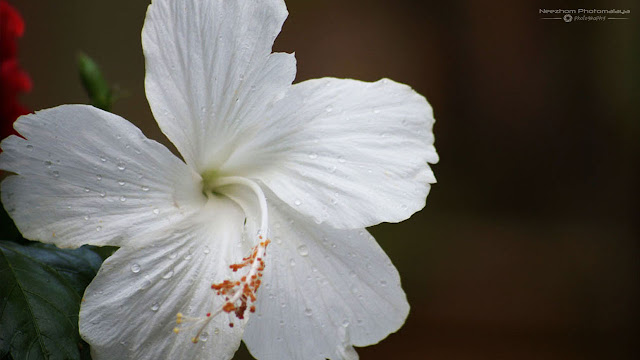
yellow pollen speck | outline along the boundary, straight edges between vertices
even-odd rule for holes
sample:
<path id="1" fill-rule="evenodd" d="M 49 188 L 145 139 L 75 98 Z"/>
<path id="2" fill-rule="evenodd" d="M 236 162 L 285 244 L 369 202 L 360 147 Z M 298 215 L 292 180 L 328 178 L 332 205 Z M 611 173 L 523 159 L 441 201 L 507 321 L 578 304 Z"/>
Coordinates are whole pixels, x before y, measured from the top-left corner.
<path id="1" fill-rule="evenodd" d="M 174 334 L 175 332 L 177 335 L 180 331 L 180 329 L 176 327 L 173 329 Z"/>
<path id="2" fill-rule="evenodd" d="M 198 339 L 195 337 L 191 339 L 192 343 L 194 343 L 194 344 L 198 342 Z"/>

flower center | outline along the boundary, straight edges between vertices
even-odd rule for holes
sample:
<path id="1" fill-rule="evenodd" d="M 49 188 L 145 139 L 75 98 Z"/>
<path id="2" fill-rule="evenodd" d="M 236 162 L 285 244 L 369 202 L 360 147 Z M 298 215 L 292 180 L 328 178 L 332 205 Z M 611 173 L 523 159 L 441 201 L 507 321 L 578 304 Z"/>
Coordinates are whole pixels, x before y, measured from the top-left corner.
<path id="1" fill-rule="evenodd" d="M 213 318 L 224 312 L 229 314 L 233 313 L 239 319 L 243 320 L 247 309 L 251 312 L 255 312 L 255 305 L 253 305 L 257 298 L 257 292 L 261 284 L 261 280 L 265 265 L 264 258 L 266 254 L 266 249 L 270 241 L 267 237 L 268 233 L 268 212 L 266 199 L 260 186 L 247 178 L 235 176 L 221 177 L 216 177 L 214 173 L 205 173 L 203 177 L 203 190 L 204 194 L 217 192 L 221 188 L 227 186 L 241 186 L 250 190 L 256 197 L 260 214 L 260 229 L 256 237 L 256 244 L 249 255 L 243 258 L 241 262 L 228 266 L 234 273 L 243 270 L 247 272 L 238 280 L 227 279 L 219 283 L 212 283 L 211 288 L 217 296 L 224 297 L 224 304 L 212 312 L 208 312 L 204 318 L 185 317 L 181 312 L 176 315 L 176 322 L 178 326 L 185 322 L 193 322 L 193 326 L 188 327 L 198 326 L 199 329 L 191 341 L 197 343 L 203 331 Z M 175 327 L 174 332 L 179 333 L 182 329 Z M 233 321 L 228 326 L 233 327 Z"/>

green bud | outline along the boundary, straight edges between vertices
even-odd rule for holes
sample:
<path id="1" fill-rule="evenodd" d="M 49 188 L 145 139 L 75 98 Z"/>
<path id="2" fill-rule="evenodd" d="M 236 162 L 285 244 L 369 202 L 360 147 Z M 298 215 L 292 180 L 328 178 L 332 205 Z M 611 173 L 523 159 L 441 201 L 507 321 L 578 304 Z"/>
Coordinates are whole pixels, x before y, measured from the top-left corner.
<path id="1" fill-rule="evenodd" d="M 78 53 L 78 67 L 81 81 L 89 97 L 91 104 L 96 107 L 104 110 L 109 111 L 114 100 L 112 95 L 112 90 L 107 83 L 98 65 L 90 57 L 83 53 Z"/>

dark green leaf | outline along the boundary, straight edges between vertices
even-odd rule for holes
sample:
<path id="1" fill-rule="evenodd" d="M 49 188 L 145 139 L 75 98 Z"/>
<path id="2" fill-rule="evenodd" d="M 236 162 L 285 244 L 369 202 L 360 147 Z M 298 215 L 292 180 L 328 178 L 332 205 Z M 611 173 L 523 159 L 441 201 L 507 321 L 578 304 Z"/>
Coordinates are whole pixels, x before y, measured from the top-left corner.
<path id="1" fill-rule="evenodd" d="M 14 360 L 33 359 L 82 359 L 79 347 L 82 343 L 78 333 L 78 316 L 80 303 L 84 289 L 94 276 L 101 263 L 101 257 L 85 247 L 74 250 L 63 250 L 50 245 L 39 244 L 28 246 L 24 246 L 0 240 L 0 324 L 0 358 L 10 353 Z"/>
<path id="2" fill-rule="evenodd" d="M 104 110 L 109 111 L 113 102 L 112 90 L 105 79 L 98 65 L 91 58 L 81 52 L 78 56 L 78 67 L 81 80 L 84 87 L 88 94 L 92 105 Z"/>

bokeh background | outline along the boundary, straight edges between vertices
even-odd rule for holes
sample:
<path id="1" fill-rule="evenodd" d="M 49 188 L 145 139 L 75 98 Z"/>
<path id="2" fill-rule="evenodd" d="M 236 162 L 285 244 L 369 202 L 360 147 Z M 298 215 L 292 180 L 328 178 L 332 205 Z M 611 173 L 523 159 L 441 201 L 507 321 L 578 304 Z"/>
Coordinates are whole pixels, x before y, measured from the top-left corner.
<path id="1" fill-rule="evenodd" d="M 385 77 L 406 83 L 428 98 L 436 113 L 436 145 L 442 161 L 433 168 L 439 181 L 433 188 L 425 209 L 401 224 L 383 224 L 371 229 L 400 271 L 412 310 L 404 327 L 378 345 L 358 350 L 363 359 L 640 359 L 638 346 L 640 245 L 639 229 L 640 141 L 640 5 L 633 1 L 540 1 L 312 0 L 287 0 L 290 15 L 275 46 L 276 51 L 296 52 L 298 70 L 297 81 L 326 76 L 374 80 Z M 140 126 L 147 136 L 169 145 L 154 122 L 143 92 L 144 62 L 139 36 L 149 0 L 65 1 L 10 1 L 24 16 L 27 31 L 19 44 L 22 67 L 31 74 L 34 87 L 22 100 L 32 110 L 68 103 L 88 102 L 77 76 L 76 53 L 83 50 L 101 64 L 108 79 L 129 94 L 115 104 L 113 111 Z M 630 19 L 572 23 L 540 19 L 539 8 L 579 8 L 631 9 Z M 248 359 L 245 349 L 236 358 Z"/>

